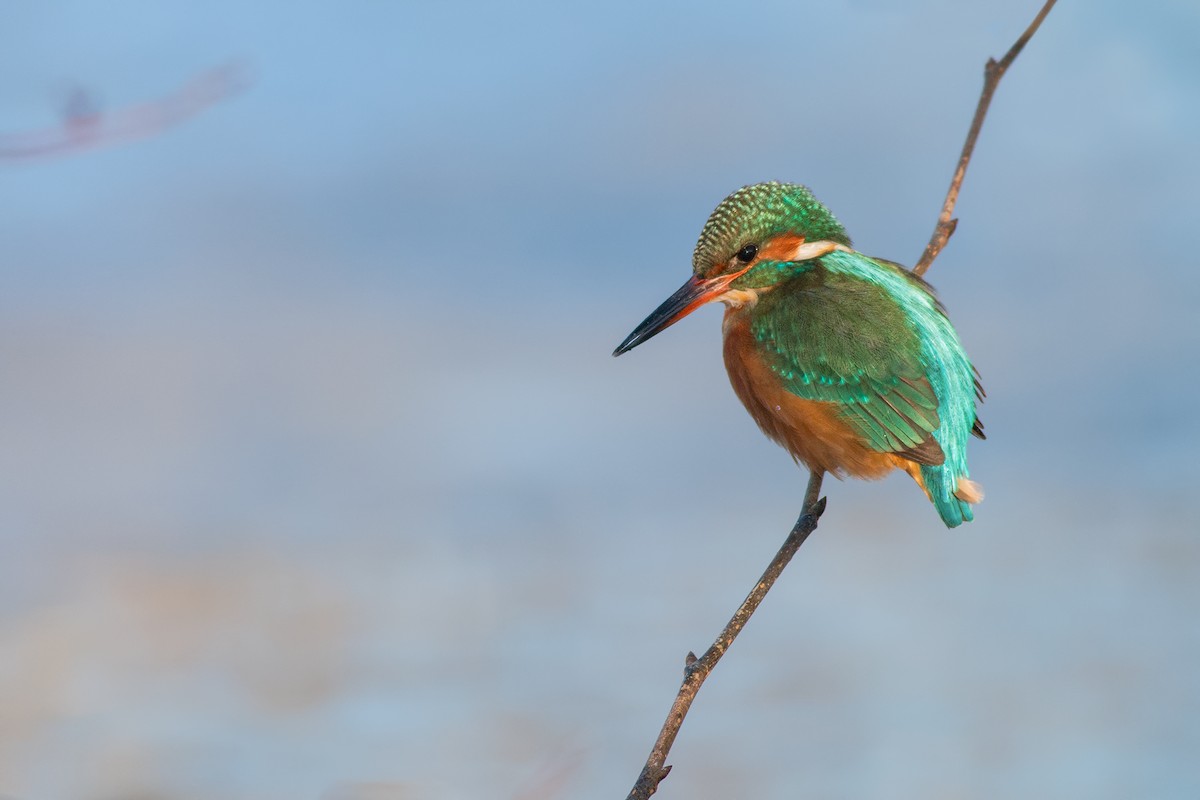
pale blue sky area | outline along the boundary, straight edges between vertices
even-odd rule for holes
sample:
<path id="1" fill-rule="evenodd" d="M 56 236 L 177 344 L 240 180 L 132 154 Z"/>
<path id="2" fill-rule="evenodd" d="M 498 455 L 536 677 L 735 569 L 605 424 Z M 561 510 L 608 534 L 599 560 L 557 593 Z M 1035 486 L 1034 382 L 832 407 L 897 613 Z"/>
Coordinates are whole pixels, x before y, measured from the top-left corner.
<path id="1" fill-rule="evenodd" d="M 927 240 L 979 91 L 984 58 L 1001 54 L 1034 15 L 1038 2 L 458 3 L 17 2 L 0 26 L 0 136 L 56 126 L 70 93 L 84 88 L 108 115 L 171 93 L 201 71 L 236 59 L 251 79 L 247 89 L 159 136 L 57 157 L 0 164 L 0 655 L 0 797 L 446 798 L 611 797 L 627 792 L 666 709 L 685 653 L 711 639 L 792 523 L 804 477 L 739 408 L 720 366 L 717 312 L 705 310 L 618 361 L 610 350 L 687 276 L 696 233 L 728 191 L 765 178 L 804 182 L 841 218 L 861 250 L 911 264 Z M 1195 508 L 1200 274 L 1194 266 L 1200 122 L 1200 5 L 1062 1 L 1000 87 L 961 198 L 959 231 L 930 274 L 985 381 L 988 441 L 971 445 L 972 473 L 989 491 L 972 526 L 950 533 L 908 481 L 829 483 L 829 515 L 702 696 L 679 742 L 664 796 L 1186 798 L 1199 796 L 1200 515 Z"/>

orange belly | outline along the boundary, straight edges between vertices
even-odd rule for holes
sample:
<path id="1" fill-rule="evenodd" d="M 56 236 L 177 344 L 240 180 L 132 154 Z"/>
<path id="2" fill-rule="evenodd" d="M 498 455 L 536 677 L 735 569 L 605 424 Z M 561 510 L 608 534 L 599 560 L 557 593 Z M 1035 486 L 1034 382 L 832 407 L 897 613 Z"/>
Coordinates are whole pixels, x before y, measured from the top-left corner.
<path id="1" fill-rule="evenodd" d="M 837 404 L 803 399 L 789 392 L 757 353 L 747 319 L 738 309 L 726 309 L 724 325 L 724 359 L 733 389 L 749 413 L 766 435 L 783 446 L 796 459 L 810 469 L 868 479 L 880 478 L 897 467 L 907 472 L 924 488 L 917 464 L 890 453 L 881 453 L 867 447 L 863 439 L 838 415 Z"/>

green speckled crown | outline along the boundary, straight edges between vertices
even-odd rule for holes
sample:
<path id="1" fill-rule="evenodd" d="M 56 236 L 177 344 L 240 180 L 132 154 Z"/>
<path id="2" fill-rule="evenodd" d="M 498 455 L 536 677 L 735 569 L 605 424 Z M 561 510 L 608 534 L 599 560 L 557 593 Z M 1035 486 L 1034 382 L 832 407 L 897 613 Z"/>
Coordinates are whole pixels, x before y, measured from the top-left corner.
<path id="1" fill-rule="evenodd" d="M 723 265 L 742 247 L 752 243 L 761 245 L 765 240 L 789 232 L 802 235 L 809 241 L 829 240 L 850 246 L 850 240 L 845 230 L 828 209 L 804 185 L 767 182 L 741 188 L 726 197 L 715 209 L 704 226 L 693 255 L 693 268 L 696 275 L 710 274 L 714 266 Z"/>

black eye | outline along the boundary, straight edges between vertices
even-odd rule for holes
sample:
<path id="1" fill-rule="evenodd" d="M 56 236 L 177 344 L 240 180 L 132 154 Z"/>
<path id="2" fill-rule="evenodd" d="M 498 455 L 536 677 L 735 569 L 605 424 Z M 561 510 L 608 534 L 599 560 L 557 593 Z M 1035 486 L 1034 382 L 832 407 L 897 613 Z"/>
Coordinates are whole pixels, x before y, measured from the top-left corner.
<path id="1" fill-rule="evenodd" d="M 750 263 L 756 256 L 758 252 L 758 247 L 754 244 L 748 244 L 736 253 L 736 258 L 743 263 Z"/>

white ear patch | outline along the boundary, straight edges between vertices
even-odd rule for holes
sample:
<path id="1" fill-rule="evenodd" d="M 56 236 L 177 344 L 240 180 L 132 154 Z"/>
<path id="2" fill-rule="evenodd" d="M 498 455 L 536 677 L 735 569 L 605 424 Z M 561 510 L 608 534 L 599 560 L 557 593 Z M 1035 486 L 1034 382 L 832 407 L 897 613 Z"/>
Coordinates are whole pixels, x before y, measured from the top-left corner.
<path id="1" fill-rule="evenodd" d="M 816 258 L 838 250 L 850 252 L 850 248 L 839 243 L 825 240 L 802 242 L 798 245 L 787 260 L 794 261 L 804 261 Z"/>

